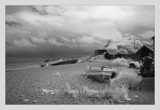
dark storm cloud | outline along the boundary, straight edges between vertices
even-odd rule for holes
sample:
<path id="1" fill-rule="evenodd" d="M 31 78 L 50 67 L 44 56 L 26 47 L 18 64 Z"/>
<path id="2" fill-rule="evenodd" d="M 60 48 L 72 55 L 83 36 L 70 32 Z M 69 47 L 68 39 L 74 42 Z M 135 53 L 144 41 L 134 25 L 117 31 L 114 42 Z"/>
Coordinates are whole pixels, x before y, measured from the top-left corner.
<path id="1" fill-rule="evenodd" d="M 31 6 L 31 5 L 27 7 L 31 8 L 32 11 L 40 14 L 41 15 L 50 15 L 51 14 L 57 16 L 61 16 L 63 11 L 63 9 L 59 6 L 53 5 L 55 6 L 49 6 L 45 5 L 41 6 L 39 5 L 35 6 Z"/>
<path id="2" fill-rule="evenodd" d="M 21 26 L 21 24 L 17 22 L 11 21 L 7 21 L 6 19 L 5 23 L 6 25 L 11 26 Z"/>
<path id="3" fill-rule="evenodd" d="M 42 10 L 40 10 L 34 6 L 29 6 L 33 11 L 38 13 L 42 15 L 47 15 L 48 13 L 45 9 L 46 6 L 44 6 L 40 9 Z"/>
<path id="4" fill-rule="evenodd" d="M 19 20 L 15 18 L 17 17 L 14 17 L 6 15 L 5 24 L 9 26 L 21 26 L 22 24 L 18 21 Z"/>
<path id="5" fill-rule="evenodd" d="M 16 11 L 13 11 L 15 9 L 12 7 L 12 13 L 8 10 L 6 17 L 6 51 L 7 55 L 13 55 L 32 56 L 37 55 L 56 56 L 83 55 L 91 53 L 96 49 L 103 48 L 103 47 L 108 39 L 119 40 L 124 38 L 122 37 L 131 37 L 133 38 L 142 36 L 143 38 L 147 38 L 151 37 L 154 33 L 154 6 L 26 6 L 24 9 L 16 7 Z M 21 11 L 17 11 L 19 8 Z"/>

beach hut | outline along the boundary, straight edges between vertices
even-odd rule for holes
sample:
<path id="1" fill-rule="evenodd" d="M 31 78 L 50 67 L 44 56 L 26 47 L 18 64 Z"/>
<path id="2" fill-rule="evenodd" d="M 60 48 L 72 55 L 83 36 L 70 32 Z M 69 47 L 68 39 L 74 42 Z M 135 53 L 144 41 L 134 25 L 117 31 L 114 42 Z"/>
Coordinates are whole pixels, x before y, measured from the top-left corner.
<path id="1" fill-rule="evenodd" d="M 153 43 L 149 45 L 150 44 L 146 44 L 144 43 L 142 48 L 136 53 L 138 57 L 139 56 L 140 57 L 140 61 L 142 61 L 142 63 L 141 72 L 142 76 L 154 76 L 154 45 L 155 45 L 154 41 L 155 43 L 154 38 L 155 40 L 154 36 L 150 39 L 154 40 L 152 41 Z"/>
<path id="2" fill-rule="evenodd" d="M 102 55 L 107 51 L 104 49 L 98 49 L 97 51 L 96 49 L 94 55 Z"/>
<path id="3" fill-rule="evenodd" d="M 149 56 L 150 54 L 154 55 L 154 45 L 153 44 L 151 45 L 147 44 L 143 44 L 143 47 L 142 48 L 138 50 L 136 54 L 139 55 L 140 55 L 141 59 L 142 58 L 146 56 Z"/>

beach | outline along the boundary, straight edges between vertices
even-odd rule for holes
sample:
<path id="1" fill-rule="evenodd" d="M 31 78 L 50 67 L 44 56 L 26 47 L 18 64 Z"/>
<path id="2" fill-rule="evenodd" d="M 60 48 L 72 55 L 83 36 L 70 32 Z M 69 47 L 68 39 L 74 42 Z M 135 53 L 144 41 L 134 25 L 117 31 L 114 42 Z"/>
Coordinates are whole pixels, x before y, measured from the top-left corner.
<path id="1" fill-rule="evenodd" d="M 85 73 L 85 68 L 88 66 L 98 65 L 100 63 L 98 62 L 83 62 L 85 63 L 81 63 L 62 65 L 45 67 L 41 67 L 26 69 L 15 71 L 10 71 L 6 72 L 6 104 L 78 104 L 78 102 L 75 102 L 72 98 L 63 96 L 58 96 L 53 93 L 55 92 L 51 92 L 52 90 L 56 91 L 63 89 L 64 89 L 66 83 L 70 84 L 72 89 L 77 89 L 79 85 L 80 86 L 87 86 L 92 89 L 98 90 L 102 90 L 106 87 L 106 83 L 100 83 L 94 82 L 90 80 L 83 76 Z M 132 100 L 132 101 L 123 104 L 131 103 L 129 104 L 154 104 L 154 78 L 150 78 L 152 79 L 146 79 L 145 84 L 146 84 L 144 88 L 140 91 L 129 91 L 129 95 Z M 107 104 L 106 100 L 102 99 L 102 100 L 97 99 L 93 99 L 94 101 L 85 102 L 84 104 Z M 138 95 L 137 99 L 133 96 Z M 97 101 L 94 100 L 99 100 Z"/>
<path id="2" fill-rule="evenodd" d="M 156 97 L 155 79 L 157 76 L 155 72 L 155 16 L 155 5 L 143 5 L 143 3 L 135 5 L 125 3 L 125 5 L 119 5 L 112 3 L 105 6 L 105 4 L 100 5 L 93 4 L 87 5 L 83 4 L 74 6 L 57 4 L 34 5 L 33 3 L 25 4 L 18 3 L 18 5 L 6 2 L 3 7 L 5 11 L 4 33 L 5 39 L 3 45 L 5 45 L 4 50 L 5 59 L 3 59 L 1 63 L 5 63 L 5 75 L 5 105 L 68 105 L 155 105 Z"/>

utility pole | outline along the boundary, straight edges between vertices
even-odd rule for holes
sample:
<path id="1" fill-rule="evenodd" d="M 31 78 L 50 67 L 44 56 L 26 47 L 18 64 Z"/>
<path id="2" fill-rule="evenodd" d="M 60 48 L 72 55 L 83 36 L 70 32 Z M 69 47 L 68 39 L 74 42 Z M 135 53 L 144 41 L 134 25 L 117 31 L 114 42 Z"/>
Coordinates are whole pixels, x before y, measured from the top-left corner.
<path id="1" fill-rule="evenodd" d="M 135 38 L 134 40 L 134 53 L 135 51 Z"/>
<path id="2" fill-rule="evenodd" d="M 134 53 L 135 51 L 135 40 L 139 40 L 134 38 Z"/>

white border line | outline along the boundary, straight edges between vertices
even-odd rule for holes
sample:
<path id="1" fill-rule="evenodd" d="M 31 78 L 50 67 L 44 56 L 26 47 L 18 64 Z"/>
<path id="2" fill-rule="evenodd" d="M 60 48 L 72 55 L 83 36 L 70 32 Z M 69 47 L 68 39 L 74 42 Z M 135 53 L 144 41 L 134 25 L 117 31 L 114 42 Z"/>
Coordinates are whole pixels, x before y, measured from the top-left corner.
<path id="1" fill-rule="evenodd" d="M 160 29 L 160 25 L 159 27 L 160 21 L 159 22 L 160 16 L 159 12 L 160 8 L 160 0 L 42 0 L 44 1 L 36 0 L 2 0 L 0 4 L 0 40 L 1 38 L 0 43 L 1 50 L 0 55 L 1 61 L 0 59 L 1 69 L 0 68 L 1 72 L 0 71 L 1 76 L 0 85 L 1 89 L 0 96 L 0 109 L 3 110 L 35 110 L 35 109 L 39 110 L 48 109 L 46 110 L 62 109 L 66 110 L 67 109 L 80 109 L 78 110 L 87 109 L 95 109 L 104 110 L 109 109 L 114 110 L 118 109 L 119 110 L 133 110 L 137 109 L 150 110 L 158 110 L 160 107 L 158 102 L 160 102 L 160 89 L 159 82 L 160 74 L 157 73 L 160 71 L 159 66 L 160 57 L 159 56 L 159 45 L 158 47 L 159 42 L 160 32 L 158 32 Z M 156 16 L 155 27 L 156 34 L 155 41 L 155 67 L 156 80 L 155 90 L 156 88 L 155 95 L 155 105 L 81 105 L 83 106 L 79 105 L 5 105 L 5 5 L 154 5 L 156 6 L 155 11 L 156 11 L 155 16 Z"/>
<path id="2" fill-rule="evenodd" d="M 5 0 L 4 3 L 4 4 L 11 5 L 26 5 L 26 4 L 30 5 L 28 4 L 33 5 L 33 4 L 36 5 L 34 4 L 41 5 L 153 5 L 158 3 L 158 0 L 157 1 L 155 0 L 42 0 L 44 1 L 40 0 L 42 1 L 38 0 L 40 1 L 36 0 Z"/>

